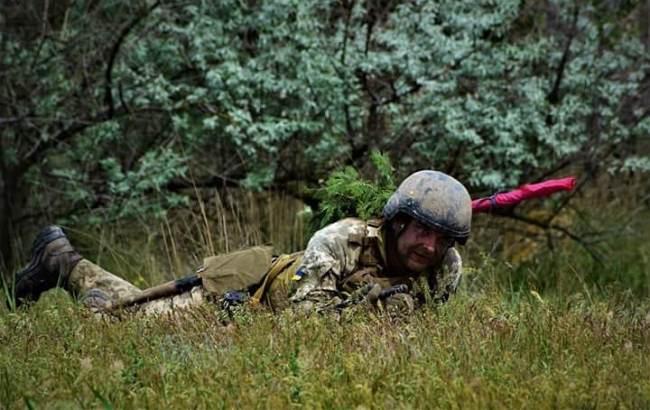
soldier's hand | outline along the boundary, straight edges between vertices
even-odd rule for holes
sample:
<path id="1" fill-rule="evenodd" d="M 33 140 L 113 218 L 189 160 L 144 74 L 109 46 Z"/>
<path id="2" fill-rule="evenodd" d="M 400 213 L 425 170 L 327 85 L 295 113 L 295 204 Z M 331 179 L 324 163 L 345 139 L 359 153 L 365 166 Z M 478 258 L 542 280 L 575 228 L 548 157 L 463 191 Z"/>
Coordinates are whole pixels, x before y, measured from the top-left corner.
<path id="1" fill-rule="evenodd" d="M 378 307 L 378 305 L 380 301 L 380 296 L 382 291 L 382 287 L 378 284 L 374 284 L 370 289 L 366 295 L 365 299 L 366 299 L 367 304 L 374 308 Z"/>
<path id="2" fill-rule="evenodd" d="M 415 308 L 415 299 L 408 293 L 404 292 L 408 288 L 396 288 L 382 289 L 379 285 L 375 284 L 371 290 L 367 294 L 366 299 L 367 303 L 375 309 L 381 312 L 387 312 L 391 317 L 407 315 L 413 312 Z M 399 293 L 393 293 L 393 291 L 397 291 Z"/>
<path id="3" fill-rule="evenodd" d="M 381 302 L 384 311 L 386 312 L 392 317 L 405 317 L 411 314 L 415 309 L 415 300 L 410 294 L 406 293 L 400 293 L 389 296 Z"/>

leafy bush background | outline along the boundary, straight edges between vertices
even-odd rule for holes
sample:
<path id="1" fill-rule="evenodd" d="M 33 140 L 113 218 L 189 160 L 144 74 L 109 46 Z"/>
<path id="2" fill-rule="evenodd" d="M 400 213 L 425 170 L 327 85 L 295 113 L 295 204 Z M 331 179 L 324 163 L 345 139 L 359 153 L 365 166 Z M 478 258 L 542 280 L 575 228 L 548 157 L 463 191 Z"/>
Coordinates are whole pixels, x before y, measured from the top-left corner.
<path id="1" fill-rule="evenodd" d="M 168 209 L 196 202 L 196 190 L 238 187 L 258 191 L 272 188 L 296 196 L 316 209 L 318 202 L 313 193 L 332 171 L 351 165 L 369 179 L 370 153 L 378 149 L 390 158 L 398 179 L 421 167 L 441 169 L 465 182 L 474 196 L 572 171 L 581 178 L 580 189 L 597 186 L 603 174 L 626 178 L 648 170 L 649 105 L 647 2 L 545 1 L 378 1 L 171 2 L 61 1 L 56 4 L 8 1 L 0 12 L 0 168 L 0 252 L 5 265 L 16 264 L 23 242 L 41 222 L 97 223 L 154 214 L 162 217 Z"/>

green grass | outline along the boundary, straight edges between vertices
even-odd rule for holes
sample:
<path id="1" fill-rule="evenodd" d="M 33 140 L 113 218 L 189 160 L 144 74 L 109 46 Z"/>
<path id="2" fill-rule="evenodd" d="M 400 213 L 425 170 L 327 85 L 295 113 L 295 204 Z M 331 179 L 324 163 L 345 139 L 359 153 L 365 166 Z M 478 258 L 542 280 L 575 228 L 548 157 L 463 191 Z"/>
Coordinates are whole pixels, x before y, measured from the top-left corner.
<path id="1" fill-rule="evenodd" d="M 215 308 L 209 306 L 175 318 L 135 318 L 119 321 L 98 320 L 72 301 L 61 291 L 49 292 L 34 308 L 0 315 L 0 403 L 9 408 L 233 408 L 284 408 L 301 405 L 311 408 L 575 408 L 649 408 L 650 399 L 650 304 L 639 304 L 632 309 L 599 298 L 595 300 L 551 298 L 541 300 L 531 293 L 505 294 L 492 290 L 473 294 L 463 293 L 446 306 L 424 308 L 408 320 L 398 321 L 361 312 L 353 313 L 339 321 L 332 317 L 297 317 L 289 311 L 275 316 L 267 312 L 241 312 L 231 324 L 224 324 Z"/>
<path id="2" fill-rule="evenodd" d="M 99 320 L 58 289 L 47 293 L 31 308 L 12 312 L 0 306 L 0 408 L 102 408 L 106 409 L 213 408 L 449 408 L 453 409 L 650 408 L 650 245 L 634 237 L 618 238 L 608 243 L 606 264 L 598 264 L 569 242 L 554 252 L 543 252 L 521 264 L 511 265 L 501 258 L 480 253 L 481 236 L 467 249 L 466 274 L 460 293 L 444 306 L 426 306 L 409 318 L 399 321 L 362 311 L 350 313 L 339 320 L 330 316 L 299 317 L 289 311 L 275 315 L 265 311 L 243 311 L 226 324 L 221 313 L 212 304 L 175 317 L 132 317 L 121 320 Z M 177 275 L 198 261 L 209 245 L 223 252 L 222 244 L 229 243 L 232 248 L 266 241 L 261 233 L 257 240 L 245 239 L 236 232 L 210 238 L 170 226 L 166 237 L 155 230 L 87 233 L 83 228 L 72 233 L 85 255 L 96 255 L 99 262 L 143 286 Z M 166 258 L 171 248 L 180 259 Z"/>

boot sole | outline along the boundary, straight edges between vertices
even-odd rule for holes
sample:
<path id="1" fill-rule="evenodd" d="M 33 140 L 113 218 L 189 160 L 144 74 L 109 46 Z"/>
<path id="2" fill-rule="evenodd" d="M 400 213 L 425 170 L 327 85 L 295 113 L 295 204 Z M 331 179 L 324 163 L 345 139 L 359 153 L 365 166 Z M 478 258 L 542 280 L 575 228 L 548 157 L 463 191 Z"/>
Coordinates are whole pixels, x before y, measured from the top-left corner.
<path id="1" fill-rule="evenodd" d="M 15 284 L 16 290 L 20 282 L 27 280 L 32 281 L 33 277 L 40 273 L 39 266 L 44 254 L 45 248 L 49 243 L 57 239 L 65 237 L 65 235 L 61 228 L 57 226 L 49 226 L 40 231 L 32 245 L 30 264 L 16 274 Z"/>

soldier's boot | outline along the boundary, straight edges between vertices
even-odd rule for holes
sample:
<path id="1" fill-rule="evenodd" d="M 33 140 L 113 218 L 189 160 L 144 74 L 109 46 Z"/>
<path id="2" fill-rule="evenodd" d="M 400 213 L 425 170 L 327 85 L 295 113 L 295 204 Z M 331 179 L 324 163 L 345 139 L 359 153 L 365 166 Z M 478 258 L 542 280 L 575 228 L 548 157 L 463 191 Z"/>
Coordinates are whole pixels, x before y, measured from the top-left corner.
<path id="1" fill-rule="evenodd" d="M 16 274 L 15 281 L 15 303 L 17 307 L 24 303 L 36 301 L 43 292 L 58 286 L 65 287 L 71 271 L 82 258 L 80 254 L 75 251 L 61 228 L 57 226 L 48 226 L 39 233 L 32 244 L 31 259 L 28 265 Z"/>

